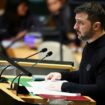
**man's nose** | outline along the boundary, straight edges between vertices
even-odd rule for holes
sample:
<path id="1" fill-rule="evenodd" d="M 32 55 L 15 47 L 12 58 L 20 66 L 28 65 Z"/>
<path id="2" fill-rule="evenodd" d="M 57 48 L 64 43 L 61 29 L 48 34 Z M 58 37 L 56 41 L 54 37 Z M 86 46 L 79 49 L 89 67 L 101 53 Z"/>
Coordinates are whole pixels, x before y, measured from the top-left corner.
<path id="1" fill-rule="evenodd" d="M 74 29 L 77 30 L 78 28 L 78 26 L 75 22 Z"/>

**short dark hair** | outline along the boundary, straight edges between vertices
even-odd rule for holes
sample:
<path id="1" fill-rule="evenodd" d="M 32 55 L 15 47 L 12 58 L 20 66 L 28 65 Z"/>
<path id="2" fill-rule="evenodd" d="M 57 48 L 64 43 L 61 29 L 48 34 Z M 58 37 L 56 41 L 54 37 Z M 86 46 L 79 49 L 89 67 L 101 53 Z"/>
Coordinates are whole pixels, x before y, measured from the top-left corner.
<path id="1" fill-rule="evenodd" d="M 74 12 L 77 13 L 83 12 L 88 14 L 88 20 L 89 20 L 94 23 L 94 22 L 99 21 L 101 24 L 101 26 L 104 30 L 105 28 L 105 11 L 101 4 L 98 3 L 100 2 L 89 2 L 82 4 L 83 5 L 76 7 L 78 8 L 75 8 Z"/>

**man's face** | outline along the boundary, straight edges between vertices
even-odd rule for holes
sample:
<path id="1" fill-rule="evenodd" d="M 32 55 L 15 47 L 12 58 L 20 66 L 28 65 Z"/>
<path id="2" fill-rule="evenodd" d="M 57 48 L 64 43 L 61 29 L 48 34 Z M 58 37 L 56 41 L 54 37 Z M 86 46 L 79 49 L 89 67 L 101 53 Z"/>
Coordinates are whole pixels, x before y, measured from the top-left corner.
<path id="1" fill-rule="evenodd" d="M 62 7 L 62 3 L 58 0 L 47 0 L 47 3 L 49 11 L 53 13 L 57 13 L 60 9 Z"/>
<path id="2" fill-rule="evenodd" d="M 75 29 L 77 33 L 79 38 L 83 40 L 88 40 L 92 38 L 94 34 L 93 25 L 91 22 L 91 21 L 88 20 L 88 14 L 87 14 L 83 12 L 79 13 L 77 13 L 75 17 L 76 22 L 74 26 L 74 30 Z"/>
<path id="3" fill-rule="evenodd" d="M 23 16 L 25 16 L 26 15 L 28 10 L 28 6 L 24 3 L 21 3 L 17 8 L 18 15 Z"/>

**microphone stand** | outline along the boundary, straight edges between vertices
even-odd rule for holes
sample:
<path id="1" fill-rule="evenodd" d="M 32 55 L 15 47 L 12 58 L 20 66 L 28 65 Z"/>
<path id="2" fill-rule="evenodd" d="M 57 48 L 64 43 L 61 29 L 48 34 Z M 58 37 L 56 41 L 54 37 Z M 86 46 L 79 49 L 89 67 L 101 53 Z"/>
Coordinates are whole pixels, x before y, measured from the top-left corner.
<path id="1" fill-rule="evenodd" d="M 19 73 L 12 81 L 10 87 L 10 89 L 13 89 L 13 84 L 14 82 L 18 77 L 23 75 L 23 73 Z"/>
<path id="2" fill-rule="evenodd" d="M 26 86 L 19 86 L 21 77 L 22 75 L 23 77 L 24 73 L 19 73 L 12 81 L 9 89 L 12 90 L 10 89 L 15 90 L 16 90 L 16 94 L 18 97 L 18 94 L 29 94 L 28 90 L 24 87 Z M 14 82 L 18 77 L 18 81 L 19 82 L 15 83 Z M 14 89 L 13 87 L 13 83 L 14 83 Z"/>
<path id="3" fill-rule="evenodd" d="M 23 74 L 20 74 L 18 80 L 17 88 L 16 95 L 18 96 L 19 89 L 20 79 L 22 75 Z"/>

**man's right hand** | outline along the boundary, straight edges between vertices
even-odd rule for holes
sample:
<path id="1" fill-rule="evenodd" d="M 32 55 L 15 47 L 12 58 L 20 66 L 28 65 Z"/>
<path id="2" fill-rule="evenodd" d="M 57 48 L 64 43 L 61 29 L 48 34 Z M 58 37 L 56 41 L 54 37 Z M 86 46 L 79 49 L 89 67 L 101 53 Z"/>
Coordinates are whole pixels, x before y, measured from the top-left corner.
<path id="1" fill-rule="evenodd" d="M 51 72 L 53 73 L 49 73 L 45 78 L 45 80 L 50 80 L 54 81 L 57 80 L 61 80 L 62 76 L 61 73 L 57 72 Z"/>

